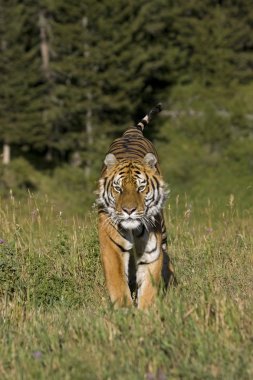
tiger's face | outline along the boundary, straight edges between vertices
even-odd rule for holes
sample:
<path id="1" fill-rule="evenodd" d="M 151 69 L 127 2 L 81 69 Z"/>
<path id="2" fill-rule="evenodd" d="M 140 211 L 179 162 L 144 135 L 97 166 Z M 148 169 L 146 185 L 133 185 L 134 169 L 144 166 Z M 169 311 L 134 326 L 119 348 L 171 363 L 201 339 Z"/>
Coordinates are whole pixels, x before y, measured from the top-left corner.
<path id="1" fill-rule="evenodd" d="M 156 158 L 152 153 L 148 153 L 144 158 L 142 162 L 127 160 L 117 161 L 116 157 L 112 154 L 108 154 L 105 160 L 105 164 L 107 168 L 105 176 L 100 179 L 98 204 L 108 213 L 110 218 L 115 224 L 119 225 L 125 229 L 135 229 L 143 225 L 147 227 L 154 223 L 154 216 L 160 212 L 168 193 L 165 185 L 155 166 L 157 162 Z"/>

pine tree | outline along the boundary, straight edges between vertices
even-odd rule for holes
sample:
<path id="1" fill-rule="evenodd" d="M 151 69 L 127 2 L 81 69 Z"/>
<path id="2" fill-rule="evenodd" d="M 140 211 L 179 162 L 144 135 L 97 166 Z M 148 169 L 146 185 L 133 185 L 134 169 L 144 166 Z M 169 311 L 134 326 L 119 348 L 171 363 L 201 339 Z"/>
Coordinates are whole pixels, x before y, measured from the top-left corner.
<path id="1" fill-rule="evenodd" d="M 49 159 L 53 166 L 67 160 L 76 165 L 82 165 L 88 176 L 103 156 L 109 142 L 125 128 L 138 119 L 155 103 L 168 98 L 171 90 L 177 84 L 197 84 L 202 88 L 228 87 L 232 84 L 245 83 L 252 80 L 252 8 L 249 0 L 236 1 L 194 0 L 189 2 L 159 0 L 145 1 L 87 0 L 81 3 L 76 0 L 71 2 L 42 0 L 35 2 L 31 0 L 0 0 L 0 16 L 1 50 L 0 63 L 1 75 L 0 108 L 0 132 L 1 144 L 11 145 L 14 152 L 25 155 L 36 163 Z M 151 132 L 157 132 L 154 122 Z"/>

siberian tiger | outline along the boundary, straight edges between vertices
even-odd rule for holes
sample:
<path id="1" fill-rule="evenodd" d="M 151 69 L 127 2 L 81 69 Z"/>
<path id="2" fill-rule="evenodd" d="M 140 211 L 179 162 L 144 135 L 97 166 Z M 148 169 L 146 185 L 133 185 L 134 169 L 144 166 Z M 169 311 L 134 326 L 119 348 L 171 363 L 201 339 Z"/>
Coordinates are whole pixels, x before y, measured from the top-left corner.
<path id="1" fill-rule="evenodd" d="M 143 309 L 151 305 L 157 293 L 158 286 L 163 278 L 166 287 L 175 276 L 167 252 L 167 242 L 166 231 L 162 209 L 168 193 L 167 187 L 164 182 L 161 175 L 156 150 L 150 141 L 143 136 L 144 127 L 149 123 L 153 115 L 161 111 L 161 105 L 159 104 L 134 127 L 129 128 L 123 135 L 112 143 L 105 158 L 100 180 L 98 194 L 99 232 L 100 248 L 106 283 L 112 303 L 117 307 L 130 305 L 136 303 L 138 308 Z"/>

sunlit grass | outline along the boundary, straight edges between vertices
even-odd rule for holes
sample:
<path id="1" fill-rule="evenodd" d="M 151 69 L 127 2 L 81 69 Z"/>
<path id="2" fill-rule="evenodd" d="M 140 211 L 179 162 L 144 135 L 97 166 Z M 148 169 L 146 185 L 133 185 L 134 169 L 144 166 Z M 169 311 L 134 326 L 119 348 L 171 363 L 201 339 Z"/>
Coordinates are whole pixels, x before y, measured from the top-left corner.
<path id="1" fill-rule="evenodd" d="M 228 198 L 222 209 L 218 209 L 207 199 L 205 207 L 198 208 L 197 204 L 192 205 L 188 197 L 171 199 L 166 209 L 166 216 L 169 234 L 169 251 L 173 261 L 179 283 L 177 287 L 170 290 L 164 298 L 158 299 L 153 307 L 145 313 L 134 309 L 113 310 L 108 300 L 99 257 L 99 249 L 96 227 L 96 212 L 92 211 L 85 219 L 66 217 L 64 210 L 57 210 L 48 198 L 38 199 L 29 194 L 26 202 L 21 203 L 12 197 L 1 202 L 0 240 L 0 306 L 1 310 L 0 335 L 0 379 L 145 379 L 152 380 L 175 379 L 251 379 L 253 375 L 252 355 L 253 347 L 252 333 L 253 297 L 252 269 L 253 259 L 253 221 L 246 209 L 241 211 L 234 194 Z"/>

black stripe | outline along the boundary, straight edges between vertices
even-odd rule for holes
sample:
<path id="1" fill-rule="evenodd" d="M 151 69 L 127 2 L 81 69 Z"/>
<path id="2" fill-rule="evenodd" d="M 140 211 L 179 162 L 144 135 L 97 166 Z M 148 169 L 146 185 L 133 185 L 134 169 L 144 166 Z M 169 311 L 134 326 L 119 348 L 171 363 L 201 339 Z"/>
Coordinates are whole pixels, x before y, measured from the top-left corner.
<path id="1" fill-rule="evenodd" d="M 150 254 L 156 251 L 157 249 L 157 242 L 155 248 L 150 251 L 145 251 L 145 253 Z"/>
<path id="2" fill-rule="evenodd" d="M 155 186 L 151 178 L 150 181 L 153 191 L 155 194 Z M 154 194 L 153 195 L 152 199 L 154 199 Z"/>
<path id="3" fill-rule="evenodd" d="M 137 147 L 138 148 L 132 147 L 128 149 L 126 153 L 129 154 L 133 153 L 134 154 L 138 156 L 139 157 L 143 158 L 145 154 L 145 152 L 139 151 L 141 150 Z"/>
<path id="4" fill-rule="evenodd" d="M 124 249 L 120 244 L 113 240 L 109 234 L 108 235 L 109 237 L 112 242 L 123 252 L 129 252 L 129 251 Z"/>
<path id="5" fill-rule="evenodd" d="M 148 150 L 141 144 L 137 144 L 135 143 L 128 146 L 123 146 L 115 147 L 112 149 L 110 149 L 110 153 L 112 153 L 116 155 L 117 157 L 117 154 L 122 153 L 126 154 L 130 151 L 134 149 L 135 151 L 137 150 L 142 153 L 143 158 L 144 157 Z"/>
<path id="6" fill-rule="evenodd" d="M 132 144 L 132 145 L 128 147 L 127 152 L 126 151 L 126 150 L 123 151 L 127 153 L 129 150 L 133 150 L 132 149 L 141 151 L 143 154 L 143 156 L 146 152 L 144 148 L 142 147 L 144 146 L 139 146 L 136 144 Z"/>
<path id="7" fill-rule="evenodd" d="M 135 145 L 141 148 L 143 148 L 148 149 L 146 148 L 148 147 L 144 146 L 148 144 L 145 144 L 145 140 L 142 140 L 138 139 L 138 140 L 134 139 L 130 141 L 131 143 L 131 145 Z"/>
<path id="8" fill-rule="evenodd" d="M 102 197 L 104 202 L 107 207 L 109 207 L 109 203 L 107 197 L 105 197 L 106 192 L 105 191 L 104 189 L 103 196 L 104 197 Z"/>
<path id="9" fill-rule="evenodd" d="M 109 224 L 117 231 L 117 232 L 121 237 L 125 239 L 125 236 L 123 235 L 122 234 L 118 228 L 112 223 Z"/>
<path id="10" fill-rule="evenodd" d="M 145 232 L 145 228 L 143 224 L 142 226 L 142 230 L 139 235 L 137 235 L 135 236 L 139 238 L 143 236 Z"/>
<path id="11" fill-rule="evenodd" d="M 110 188 L 111 182 L 109 179 L 104 185 L 105 190 L 108 195 L 110 191 L 109 192 Z"/>
<path id="12" fill-rule="evenodd" d="M 121 165 L 121 170 L 124 171 L 124 170 L 129 168 L 131 164 L 127 159 L 123 159 L 125 160 L 122 160 Z"/>
<path id="13" fill-rule="evenodd" d="M 125 237 L 124 234 L 123 236 L 121 232 L 114 223 L 110 222 L 110 226 L 123 238 L 125 239 Z M 103 213 L 108 215 L 104 209 L 99 209 L 98 211 L 99 215 L 101 213 Z"/>
<path id="14" fill-rule="evenodd" d="M 158 257 L 158 258 L 149 263 L 145 262 L 140 262 L 137 264 L 137 268 L 139 265 L 148 265 L 153 263 L 158 260 L 159 260 L 160 256 L 159 254 Z"/>
<path id="15" fill-rule="evenodd" d="M 137 129 L 141 128 L 142 131 L 146 126 L 147 126 L 148 122 L 147 120 L 143 118 L 137 125 Z"/>
<path id="16" fill-rule="evenodd" d="M 138 156 L 138 160 L 142 160 L 144 156 L 144 154 L 140 154 L 142 153 L 131 148 L 127 149 L 129 150 L 124 151 L 121 150 L 113 151 L 113 153 L 116 157 L 118 160 L 122 160 L 128 158 L 129 161 L 132 158 L 129 155 L 133 156 L 134 159 L 137 155 Z"/>
<path id="17" fill-rule="evenodd" d="M 148 123 L 148 122 L 145 118 L 146 116 L 137 124 L 141 123 L 144 124 L 145 127 Z"/>
<path id="18" fill-rule="evenodd" d="M 149 152 L 150 150 L 155 153 L 156 153 L 154 148 L 152 144 L 148 139 L 144 138 L 138 136 L 138 137 L 132 135 L 130 136 L 124 136 L 118 139 L 114 140 L 114 142 L 110 145 L 109 150 L 109 151 L 118 145 L 124 146 L 126 144 L 131 144 L 138 143 L 138 144 L 143 146 L 148 149 Z"/>
<path id="19" fill-rule="evenodd" d="M 160 184 L 157 178 L 155 176 L 153 177 L 157 185 L 157 190 L 159 190 L 160 186 Z"/>
<path id="20" fill-rule="evenodd" d="M 158 196 L 156 200 L 156 201 L 153 206 L 157 206 L 159 204 L 160 200 L 160 193 L 158 188 Z"/>
<path id="21" fill-rule="evenodd" d="M 131 128 L 130 128 L 125 131 L 123 135 L 123 137 L 129 134 L 139 136 L 137 137 L 141 137 L 143 136 L 142 131 L 139 130 L 135 127 Z"/>

